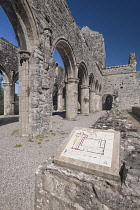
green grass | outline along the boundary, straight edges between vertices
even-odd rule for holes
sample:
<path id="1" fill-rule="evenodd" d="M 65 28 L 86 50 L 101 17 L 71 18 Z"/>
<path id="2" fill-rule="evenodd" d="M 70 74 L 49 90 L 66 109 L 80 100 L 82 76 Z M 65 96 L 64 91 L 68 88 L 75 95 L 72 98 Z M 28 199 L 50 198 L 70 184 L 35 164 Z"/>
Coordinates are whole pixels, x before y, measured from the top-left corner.
<path id="1" fill-rule="evenodd" d="M 50 140 L 45 140 L 45 142 L 48 142 Z"/>
<path id="2" fill-rule="evenodd" d="M 20 144 L 16 144 L 15 148 L 22 147 L 22 145 Z"/>
<path id="3" fill-rule="evenodd" d="M 36 135 L 38 136 L 35 136 L 35 138 L 44 138 L 40 135 Z"/>
<path id="4" fill-rule="evenodd" d="M 41 142 L 38 142 L 38 144 L 41 144 Z"/>
<path id="5" fill-rule="evenodd" d="M 27 140 L 30 142 L 35 142 L 31 139 Z"/>
<path id="6" fill-rule="evenodd" d="M 15 134 L 18 133 L 19 130 L 17 129 L 15 130 L 10 134 L 13 135 Z"/>

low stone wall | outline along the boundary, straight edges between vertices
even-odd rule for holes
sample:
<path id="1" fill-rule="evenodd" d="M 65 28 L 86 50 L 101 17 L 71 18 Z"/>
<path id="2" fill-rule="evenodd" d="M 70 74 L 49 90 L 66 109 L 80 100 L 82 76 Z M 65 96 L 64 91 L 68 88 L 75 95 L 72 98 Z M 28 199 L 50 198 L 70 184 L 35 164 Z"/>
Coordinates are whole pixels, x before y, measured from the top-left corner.
<path id="1" fill-rule="evenodd" d="M 131 121 L 127 119 L 126 115 L 113 107 L 112 110 L 103 117 L 97 121 L 97 123 L 92 127 L 95 129 L 112 129 L 120 131 L 121 135 L 120 156 L 120 165 L 121 169 L 120 174 L 120 180 L 116 181 L 98 176 L 93 175 L 76 170 L 71 169 L 54 164 L 51 159 L 43 165 L 39 167 L 36 173 L 36 180 L 35 187 L 36 185 L 35 198 L 35 210 L 95 210 L 99 209 L 104 210 L 128 210 L 140 209 L 140 162 L 139 164 L 140 156 L 140 143 L 140 130 L 132 125 Z"/>
<path id="2" fill-rule="evenodd" d="M 132 107 L 132 110 L 133 114 L 134 114 L 139 117 L 140 117 L 140 107 Z"/>

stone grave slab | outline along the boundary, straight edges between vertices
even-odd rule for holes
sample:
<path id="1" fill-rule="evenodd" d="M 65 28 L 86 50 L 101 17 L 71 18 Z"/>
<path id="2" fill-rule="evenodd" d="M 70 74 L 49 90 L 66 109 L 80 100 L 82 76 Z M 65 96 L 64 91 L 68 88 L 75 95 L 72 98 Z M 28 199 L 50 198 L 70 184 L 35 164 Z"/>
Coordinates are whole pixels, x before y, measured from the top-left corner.
<path id="1" fill-rule="evenodd" d="M 71 133 L 66 140 L 59 149 L 55 157 L 54 158 L 54 163 L 67 167 L 74 169 L 79 170 L 99 176 L 100 176 L 113 179 L 118 180 L 119 176 L 119 161 L 120 139 L 120 132 L 112 130 L 103 130 L 87 128 L 79 128 L 77 127 L 73 129 Z"/>

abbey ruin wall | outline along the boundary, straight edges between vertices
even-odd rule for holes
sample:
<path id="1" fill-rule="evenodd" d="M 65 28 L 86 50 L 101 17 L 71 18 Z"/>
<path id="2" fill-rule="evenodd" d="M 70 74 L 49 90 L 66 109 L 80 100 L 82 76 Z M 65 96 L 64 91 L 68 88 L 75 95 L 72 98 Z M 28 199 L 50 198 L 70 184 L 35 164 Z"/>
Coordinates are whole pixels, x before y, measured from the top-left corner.
<path id="1" fill-rule="evenodd" d="M 110 95 L 114 95 L 114 93 L 117 93 L 119 102 L 118 104 L 120 109 L 124 110 L 128 110 L 132 108 L 134 106 L 140 106 L 140 72 L 136 72 L 136 65 L 134 64 L 128 64 L 130 65 L 125 65 L 113 67 L 109 67 L 107 68 L 102 71 L 103 73 L 103 95 L 110 94 Z"/>

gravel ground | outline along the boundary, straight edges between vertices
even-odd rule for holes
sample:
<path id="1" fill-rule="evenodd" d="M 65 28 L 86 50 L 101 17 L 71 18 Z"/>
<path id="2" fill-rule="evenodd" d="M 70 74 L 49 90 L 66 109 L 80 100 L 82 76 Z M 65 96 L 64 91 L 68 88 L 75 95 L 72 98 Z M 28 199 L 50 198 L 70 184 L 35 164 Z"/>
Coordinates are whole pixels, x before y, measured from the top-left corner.
<path id="1" fill-rule="evenodd" d="M 68 121 L 57 115 L 52 116 L 52 130 L 49 131 L 48 134 L 43 137 L 37 135 L 33 140 L 28 137 L 21 137 L 18 133 L 19 127 L 18 116 L 10 117 L 0 117 L 0 152 L 0 184 L 1 182 L 0 191 L 0 210 L 34 210 L 34 194 L 35 176 L 35 172 L 38 166 L 50 157 L 54 156 L 57 150 L 66 137 L 67 137 L 74 127 L 88 127 L 95 123 L 100 117 L 104 115 L 105 111 L 101 111 L 87 116 L 80 116 L 79 114 L 77 121 Z"/>

